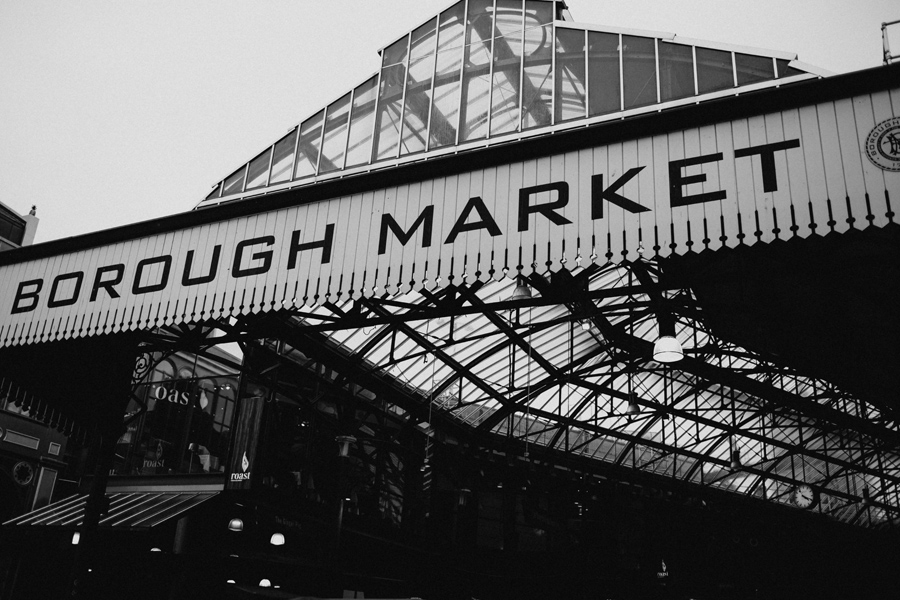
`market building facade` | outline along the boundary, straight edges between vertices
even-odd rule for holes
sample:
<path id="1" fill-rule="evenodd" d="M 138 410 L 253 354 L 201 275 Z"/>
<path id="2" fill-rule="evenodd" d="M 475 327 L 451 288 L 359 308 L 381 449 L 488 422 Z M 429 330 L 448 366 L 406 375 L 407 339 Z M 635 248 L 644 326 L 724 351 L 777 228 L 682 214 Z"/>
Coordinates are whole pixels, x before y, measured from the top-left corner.
<path id="1" fill-rule="evenodd" d="M 30 391 L 36 408 L 59 411 L 83 433 L 82 493 L 5 522 L 3 535 L 29 549 L 9 565 L 5 594 L 14 599 L 39 580 L 42 566 L 26 556 L 49 546 L 65 572 L 40 584 L 88 596 L 102 586 L 138 597 L 248 597 L 277 593 L 323 597 L 584 597 L 752 597 L 760 588 L 773 598 L 809 589 L 821 597 L 888 589 L 900 507 L 896 369 L 898 234 L 894 206 L 900 196 L 900 73 L 894 65 L 833 77 L 784 53 L 578 23 L 559 1 L 461 0 L 381 50 L 381 70 L 305 120 L 216 184 L 194 212 L 0 254 L 0 373 Z M 856 589 L 821 580 L 822 565 L 850 570 Z M 837 552 L 850 543 L 869 548 L 851 559 Z"/>

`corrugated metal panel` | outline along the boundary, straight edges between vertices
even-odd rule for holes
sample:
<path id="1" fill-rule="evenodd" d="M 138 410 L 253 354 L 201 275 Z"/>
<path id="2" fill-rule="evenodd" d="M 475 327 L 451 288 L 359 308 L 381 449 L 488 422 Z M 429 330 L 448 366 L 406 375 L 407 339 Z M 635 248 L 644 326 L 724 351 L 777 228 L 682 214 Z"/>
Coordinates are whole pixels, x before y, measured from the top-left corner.
<path id="1" fill-rule="evenodd" d="M 274 310 L 284 306 L 316 305 L 341 293 L 368 296 L 442 285 L 454 280 L 481 281 L 594 262 L 603 263 L 729 247 L 886 225 L 893 219 L 887 196 L 900 197 L 900 172 L 879 168 L 866 156 L 865 141 L 872 129 L 894 118 L 892 92 L 884 92 L 704 126 L 456 174 L 218 222 L 81 251 L 0 267 L 0 347 Z"/>
<path id="2" fill-rule="evenodd" d="M 100 527 L 131 528 L 151 528 L 180 515 L 215 496 L 219 492 L 183 492 L 151 492 L 113 493 L 107 494 L 110 504 L 109 512 L 100 519 Z M 83 523 L 85 506 L 89 495 L 85 494 L 68 498 L 3 523 L 4 526 L 53 526 L 78 527 Z"/>

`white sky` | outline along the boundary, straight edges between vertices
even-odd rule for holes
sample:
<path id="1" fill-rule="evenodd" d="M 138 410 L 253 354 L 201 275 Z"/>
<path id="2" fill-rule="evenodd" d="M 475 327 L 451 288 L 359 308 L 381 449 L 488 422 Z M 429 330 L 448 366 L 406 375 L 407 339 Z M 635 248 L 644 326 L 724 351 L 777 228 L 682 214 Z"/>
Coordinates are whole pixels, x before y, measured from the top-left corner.
<path id="1" fill-rule="evenodd" d="M 208 193 L 214 183 L 283 135 L 294 125 L 375 72 L 379 66 L 377 50 L 450 5 L 453 0 L 255 0 L 78 0 L 0 0 L 0 201 L 23 214 L 37 204 L 39 217 L 38 242 L 91 232 L 189 210 Z M 576 21 L 676 33 L 682 36 L 798 53 L 801 61 L 838 73 L 882 65 L 880 23 L 900 19 L 900 1 L 884 0 L 568 0 Z"/>

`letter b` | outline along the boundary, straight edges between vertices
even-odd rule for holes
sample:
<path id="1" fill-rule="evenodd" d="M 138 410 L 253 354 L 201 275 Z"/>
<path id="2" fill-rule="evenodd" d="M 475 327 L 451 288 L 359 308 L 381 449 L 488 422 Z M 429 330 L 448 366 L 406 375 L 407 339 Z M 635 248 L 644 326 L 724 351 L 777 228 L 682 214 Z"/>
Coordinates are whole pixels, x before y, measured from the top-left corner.
<path id="1" fill-rule="evenodd" d="M 12 307 L 11 314 L 23 313 L 32 311 L 37 307 L 39 300 L 39 292 L 42 290 L 43 280 L 41 279 L 21 281 L 18 286 L 15 298 Z M 30 286 L 33 288 L 27 291 L 25 288 Z M 29 303 L 23 305 L 23 301 L 29 301 Z"/>

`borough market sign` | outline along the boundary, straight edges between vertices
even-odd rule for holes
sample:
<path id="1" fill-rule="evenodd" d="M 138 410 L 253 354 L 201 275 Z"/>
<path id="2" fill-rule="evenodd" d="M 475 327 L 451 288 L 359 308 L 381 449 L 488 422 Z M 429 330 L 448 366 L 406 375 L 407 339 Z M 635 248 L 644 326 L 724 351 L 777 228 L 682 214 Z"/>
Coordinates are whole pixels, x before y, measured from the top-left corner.
<path id="1" fill-rule="evenodd" d="M 0 267 L 0 347 L 316 304 L 339 294 L 367 296 L 437 286 L 449 282 L 484 280 L 574 266 L 737 246 L 887 224 L 891 219 L 890 196 L 900 198 L 900 173 L 880 167 L 866 156 L 867 139 L 895 120 L 887 91 L 479 169 L 216 222 Z"/>

